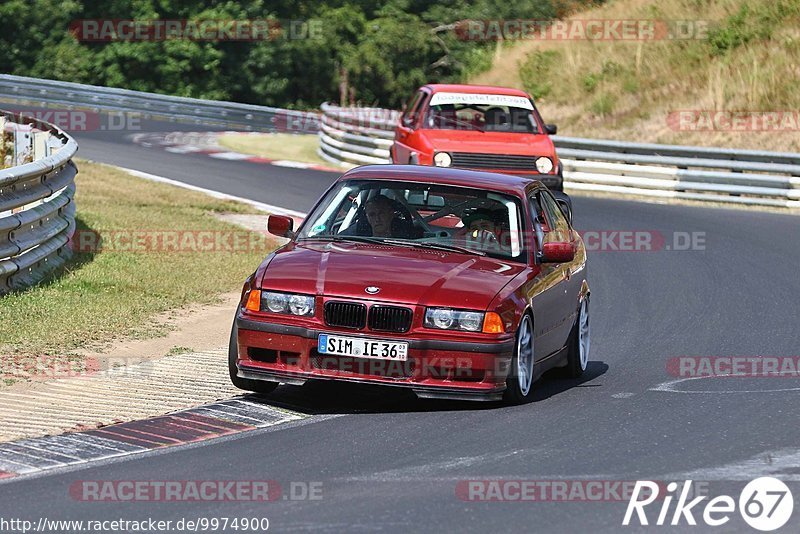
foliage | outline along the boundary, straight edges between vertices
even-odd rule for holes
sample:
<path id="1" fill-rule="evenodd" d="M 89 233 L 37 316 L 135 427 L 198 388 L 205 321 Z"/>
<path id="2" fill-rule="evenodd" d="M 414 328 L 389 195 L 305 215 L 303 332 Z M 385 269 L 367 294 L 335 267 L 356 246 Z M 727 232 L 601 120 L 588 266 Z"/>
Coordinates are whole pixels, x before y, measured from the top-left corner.
<path id="1" fill-rule="evenodd" d="M 545 97 L 550 94 L 554 83 L 553 74 L 557 70 L 561 56 L 560 52 L 556 50 L 541 50 L 530 54 L 524 62 L 520 65 L 519 74 L 525 90 L 536 100 Z"/>
<path id="2" fill-rule="evenodd" d="M 557 13 L 556 0 L 443 0 L 434 4 L 423 0 L 255 0 L 244 2 L 225 0 L 108 0 L 100 3 L 81 0 L 4 0 L 0 5 L 0 19 L 5 23 L 0 38 L 0 72 L 193 97 L 220 99 L 293 108 L 316 108 L 322 100 L 339 101 L 342 81 L 346 84 L 345 96 L 361 103 L 397 107 L 422 83 L 459 81 L 490 66 L 496 43 L 459 39 L 452 25 L 466 19 L 488 20 L 529 18 L 550 19 Z M 279 20 L 284 30 L 292 20 L 308 22 L 316 28 L 312 38 L 287 38 L 287 31 L 273 39 L 253 41 L 195 41 L 191 40 L 80 42 L 69 32 L 70 24 L 84 19 Z"/>

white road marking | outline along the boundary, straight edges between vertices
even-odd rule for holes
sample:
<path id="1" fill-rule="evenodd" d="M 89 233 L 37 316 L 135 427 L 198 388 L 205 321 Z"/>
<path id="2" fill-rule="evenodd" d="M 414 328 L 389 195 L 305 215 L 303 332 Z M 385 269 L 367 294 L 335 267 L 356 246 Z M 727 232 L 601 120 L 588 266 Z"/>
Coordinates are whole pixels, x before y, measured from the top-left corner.
<path id="1" fill-rule="evenodd" d="M 231 160 L 231 161 L 248 159 L 252 157 L 251 155 L 234 152 L 220 152 L 208 154 L 209 157 L 226 160 Z"/>
<path id="2" fill-rule="evenodd" d="M 310 168 L 314 165 L 312 164 L 294 161 L 284 160 L 276 160 L 271 162 L 271 164 L 277 166 L 295 168 L 306 169 Z"/>
<path id="3" fill-rule="evenodd" d="M 472 456 L 449 459 L 444 461 L 418 465 L 406 466 L 400 468 L 387 470 L 363 476 L 345 477 L 349 481 L 410 481 L 436 479 L 443 480 L 468 478 L 463 476 L 455 477 L 430 477 L 430 473 L 483 465 L 488 462 L 500 460 L 522 453 L 534 453 L 534 449 L 510 450 L 502 453 L 489 453 L 477 456 Z M 482 476 L 477 478 L 486 478 Z"/>
<path id="4" fill-rule="evenodd" d="M 661 383 L 648 390 L 651 391 L 688 394 L 739 394 L 762 393 L 771 393 L 795 391 L 800 391 L 800 387 L 788 388 L 749 390 L 683 390 L 674 388 L 679 384 L 687 381 L 711 378 L 718 378 L 728 380 L 737 380 L 734 377 L 700 376 L 694 377 L 682 378 Z"/>
<path id="5" fill-rule="evenodd" d="M 670 474 L 664 477 L 665 480 L 685 480 L 689 479 L 702 480 L 750 480 L 765 476 L 774 476 L 784 481 L 800 481 L 800 473 L 797 473 L 797 467 L 800 463 L 800 449 L 781 449 L 774 451 L 767 451 L 738 462 L 734 462 L 714 467 L 701 468 L 689 471 Z"/>
<path id="6" fill-rule="evenodd" d="M 165 152 L 166 151 L 173 153 L 183 154 L 190 153 L 198 152 L 203 150 L 203 148 L 191 145 L 180 145 L 178 146 L 170 146 L 165 148 Z"/>

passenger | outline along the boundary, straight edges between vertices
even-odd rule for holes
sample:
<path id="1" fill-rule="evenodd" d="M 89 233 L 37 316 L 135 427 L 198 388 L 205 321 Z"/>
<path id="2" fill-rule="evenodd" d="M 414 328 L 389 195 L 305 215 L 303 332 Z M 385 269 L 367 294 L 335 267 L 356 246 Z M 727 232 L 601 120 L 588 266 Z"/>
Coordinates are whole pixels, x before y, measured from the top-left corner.
<path id="1" fill-rule="evenodd" d="M 462 215 L 463 229 L 459 233 L 461 238 L 465 241 L 466 245 L 480 250 L 489 251 L 495 251 L 500 249 L 497 235 L 500 229 L 496 223 L 492 211 L 484 208 L 477 208 Z"/>

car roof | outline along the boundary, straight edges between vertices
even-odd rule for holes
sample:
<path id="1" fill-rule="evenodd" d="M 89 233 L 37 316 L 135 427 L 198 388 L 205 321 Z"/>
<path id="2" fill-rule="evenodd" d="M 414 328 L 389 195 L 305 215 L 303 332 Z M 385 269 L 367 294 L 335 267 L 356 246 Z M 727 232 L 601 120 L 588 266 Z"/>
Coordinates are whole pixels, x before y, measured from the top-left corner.
<path id="1" fill-rule="evenodd" d="M 475 94 L 494 94 L 508 96 L 518 96 L 527 98 L 530 96 L 525 92 L 518 89 L 506 87 L 478 85 L 460 84 L 428 84 L 423 87 L 429 88 L 433 93 L 444 92 L 451 92 Z"/>
<path id="2" fill-rule="evenodd" d="M 525 189 L 537 180 L 526 177 L 461 169 L 416 165 L 391 165 L 377 164 L 363 166 L 355 168 L 342 175 L 337 181 L 342 181 L 355 179 L 397 181 L 411 181 L 431 184 L 461 186 L 488 190 L 521 196 L 525 195 Z"/>

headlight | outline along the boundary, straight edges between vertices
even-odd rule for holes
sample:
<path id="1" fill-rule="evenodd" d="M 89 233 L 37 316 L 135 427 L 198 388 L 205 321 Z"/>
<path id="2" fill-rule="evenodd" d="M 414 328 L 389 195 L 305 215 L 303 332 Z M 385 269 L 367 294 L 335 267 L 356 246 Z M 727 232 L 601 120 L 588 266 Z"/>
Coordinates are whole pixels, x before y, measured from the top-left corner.
<path id="1" fill-rule="evenodd" d="M 263 291 L 261 297 L 262 304 L 261 309 L 268 312 L 289 314 L 299 316 L 312 316 L 314 313 L 314 296 Z"/>
<path id="2" fill-rule="evenodd" d="M 286 313 L 289 296 L 286 294 L 282 293 L 262 292 L 262 302 L 267 311 L 278 313 Z"/>
<path id="3" fill-rule="evenodd" d="M 433 159 L 436 166 L 443 167 L 447 167 L 451 166 L 452 162 L 452 158 L 448 153 L 444 152 L 440 152 L 435 154 Z"/>
<path id="4" fill-rule="evenodd" d="M 314 301 L 313 297 L 302 295 L 292 295 L 289 300 L 289 305 L 288 305 L 290 313 L 300 316 L 313 315 Z"/>
<path id="5" fill-rule="evenodd" d="M 540 157 L 535 160 L 536 167 L 539 173 L 543 174 L 547 174 L 551 172 L 553 168 L 553 164 L 550 158 L 546 157 Z"/>
<path id="6" fill-rule="evenodd" d="M 429 328 L 458 330 L 474 332 L 481 331 L 484 319 L 484 313 L 480 312 L 464 311 L 460 311 L 444 308 L 428 308 L 426 311 L 424 325 Z"/>

